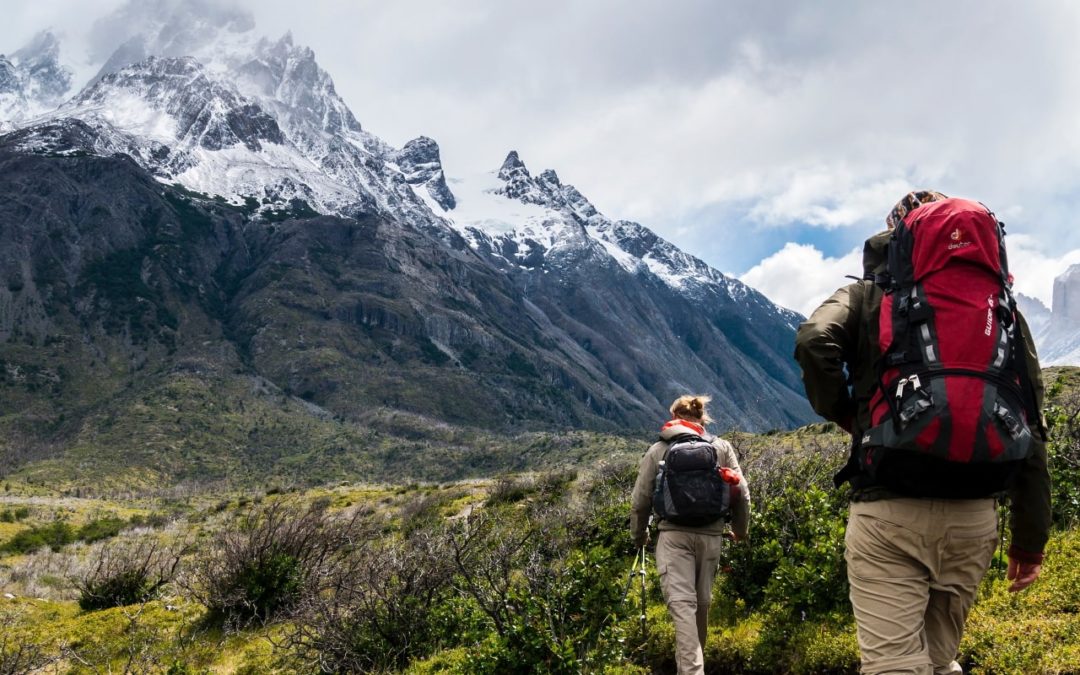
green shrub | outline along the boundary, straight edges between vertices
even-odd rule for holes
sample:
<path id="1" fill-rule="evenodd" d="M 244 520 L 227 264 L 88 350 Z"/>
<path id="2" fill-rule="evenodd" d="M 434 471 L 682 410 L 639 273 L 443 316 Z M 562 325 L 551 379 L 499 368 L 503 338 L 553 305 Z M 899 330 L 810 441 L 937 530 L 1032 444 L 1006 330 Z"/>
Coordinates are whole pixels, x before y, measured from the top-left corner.
<path id="1" fill-rule="evenodd" d="M 129 527 L 140 527 L 159 528 L 163 527 L 169 523 L 170 519 L 168 515 L 160 512 L 155 512 L 145 516 L 139 514 L 135 514 L 130 517 L 128 523 Z"/>
<path id="2" fill-rule="evenodd" d="M 144 601 L 150 597 L 154 589 L 151 583 L 143 576 L 134 571 L 128 570 L 86 585 L 82 590 L 78 602 L 81 609 L 88 611 L 103 609 L 111 607 L 131 605 Z"/>
<path id="3" fill-rule="evenodd" d="M 116 517 L 107 517 L 87 522 L 77 530 L 75 537 L 87 543 L 92 543 L 115 536 L 129 524 L 125 521 Z"/>
<path id="4" fill-rule="evenodd" d="M 991 574 L 984 580 L 979 600 L 972 610 L 961 646 L 961 662 L 971 673 L 1027 673 L 1044 672 L 1061 673 L 1080 672 L 1080 563 L 1080 530 L 1072 530 L 1052 536 L 1046 550 L 1046 558 L 1040 578 L 1029 588 L 1018 593 L 1008 593 L 1008 583 L 1000 572 Z"/>
<path id="5" fill-rule="evenodd" d="M 486 502 L 487 507 L 502 504 L 511 504 L 521 501 L 537 490 L 535 482 L 529 478 L 508 476 L 503 476 L 498 479 L 489 493 Z"/>
<path id="6" fill-rule="evenodd" d="M 625 494 L 594 484 L 588 488 L 589 500 L 582 502 L 568 498 L 557 504 L 541 498 L 536 503 L 491 505 L 454 529 L 451 542 L 461 586 L 488 620 L 494 632 L 467 656 L 469 673 L 534 672 L 571 673 L 595 671 L 623 656 L 626 635 L 618 614 L 628 609 L 622 601 L 626 575 L 632 563 Z"/>
<path id="7" fill-rule="evenodd" d="M 733 546 L 728 548 L 725 563 L 733 572 L 725 578 L 725 591 L 728 596 L 742 598 L 750 609 L 781 605 L 800 616 L 814 616 L 849 607 L 846 568 L 843 557 L 847 499 L 843 492 L 811 487 L 803 491 L 791 490 L 764 503 L 758 502 L 751 520 L 752 546 Z"/>
<path id="8" fill-rule="evenodd" d="M 18 554 L 29 553 L 38 550 L 47 546 L 55 551 L 76 540 L 74 529 L 67 523 L 62 521 L 56 521 L 48 525 L 41 527 L 34 527 L 17 533 L 0 547 L 0 551 Z"/>
<path id="9" fill-rule="evenodd" d="M 1048 426 L 1049 440 L 1047 450 L 1052 489 L 1051 500 L 1054 522 L 1059 528 L 1070 528 L 1080 524 L 1080 371 L 1074 368 L 1065 368 L 1056 372 L 1053 382 L 1047 382 L 1047 404 L 1044 411 Z"/>

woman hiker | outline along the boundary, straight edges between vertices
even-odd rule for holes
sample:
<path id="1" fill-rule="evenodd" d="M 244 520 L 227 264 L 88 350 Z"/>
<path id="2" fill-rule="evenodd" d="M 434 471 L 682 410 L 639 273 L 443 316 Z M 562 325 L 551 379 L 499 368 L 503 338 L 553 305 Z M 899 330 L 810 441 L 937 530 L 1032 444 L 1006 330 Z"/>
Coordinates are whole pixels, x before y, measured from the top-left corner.
<path id="1" fill-rule="evenodd" d="M 740 541 L 747 539 L 750 502 L 749 490 L 731 443 L 706 433 L 705 426 L 711 421 L 705 409 L 710 397 L 684 395 L 670 406 L 671 419 L 661 429 L 659 440 L 652 445 L 641 459 L 631 505 L 631 534 L 638 549 L 649 542 L 648 520 L 653 508 L 659 469 L 663 468 L 666 474 L 657 511 L 660 516 L 655 554 L 662 592 L 674 624 L 676 640 L 676 659 L 679 675 L 704 674 L 703 648 L 706 639 L 713 584 L 725 537 Z M 699 509 L 700 513 L 690 513 L 693 504 L 714 503 L 712 508 Z M 720 480 L 701 480 L 702 473 L 719 475 Z M 685 500 L 681 492 L 704 491 Z M 707 465 L 707 472 L 699 470 Z"/>

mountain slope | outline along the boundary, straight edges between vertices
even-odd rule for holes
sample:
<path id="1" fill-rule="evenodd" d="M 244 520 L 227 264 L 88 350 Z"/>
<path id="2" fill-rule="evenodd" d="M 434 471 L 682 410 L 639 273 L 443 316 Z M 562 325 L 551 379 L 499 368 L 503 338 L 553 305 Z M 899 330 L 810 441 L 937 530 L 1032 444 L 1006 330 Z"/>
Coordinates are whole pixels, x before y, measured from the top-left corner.
<path id="1" fill-rule="evenodd" d="M 452 209 L 445 215 L 471 244 L 509 274 L 550 319 L 606 364 L 610 378 L 656 409 L 662 409 L 671 398 L 688 391 L 708 392 L 717 400 L 718 421 L 725 426 L 765 428 L 795 424 L 812 416 L 802 395 L 799 374 L 788 353 L 798 315 L 779 308 L 751 288 L 714 270 L 637 223 L 607 219 L 573 186 L 562 184 L 553 170 L 533 177 L 516 152 L 511 152 L 495 176 L 478 192 L 459 189 L 463 214 Z M 517 203 L 524 211 L 516 211 L 505 202 Z"/>
<path id="2" fill-rule="evenodd" d="M 167 17 L 121 45 L 90 84 L 54 110 L 34 119 L 12 119 L 18 129 L 0 138 L 0 253 L 6 276 L 0 291 L 0 386 L 9 454 L 17 464 L 76 455 L 92 463 L 97 453 L 132 457 L 165 476 L 185 475 L 182 463 L 154 468 L 151 447 L 179 447 L 190 440 L 181 423 L 126 441 L 103 432 L 102 421 L 163 404 L 157 393 L 179 378 L 197 377 L 207 387 L 234 392 L 250 406 L 272 391 L 296 411 L 359 434 L 373 414 L 390 409 L 461 425 L 500 430 L 577 428 L 651 430 L 672 398 L 687 392 L 711 394 L 720 428 L 785 428 L 812 419 L 790 352 L 798 317 L 676 247 L 638 223 L 611 220 L 551 170 L 533 176 L 513 151 L 497 172 L 464 182 L 444 172 L 437 142 L 423 136 L 395 149 L 360 126 L 306 46 L 254 38 L 241 20 L 219 31 L 195 23 L 182 30 Z M 198 457 L 233 457 L 258 450 L 225 429 L 205 436 Z M 108 436 L 107 451 L 93 441 Z"/>

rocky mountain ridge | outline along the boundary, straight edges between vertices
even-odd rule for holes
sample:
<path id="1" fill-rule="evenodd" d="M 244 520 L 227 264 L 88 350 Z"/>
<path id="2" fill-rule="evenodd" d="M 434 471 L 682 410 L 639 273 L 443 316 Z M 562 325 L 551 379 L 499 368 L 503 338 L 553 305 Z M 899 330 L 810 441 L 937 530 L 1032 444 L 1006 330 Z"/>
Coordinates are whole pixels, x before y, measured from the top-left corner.
<path id="1" fill-rule="evenodd" d="M 551 169 L 533 176 L 515 151 L 498 170 L 474 180 L 447 177 L 436 141 L 422 136 L 396 149 L 361 127 L 309 50 L 290 39 L 255 39 L 241 16 L 212 30 L 182 12 L 160 16 L 118 47 L 86 87 L 48 113 L 9 120 L 17 129 L 0 138 L 1 249 L 7 278 L 0 288 L 0 359 L 10 376 L 0 382 L 8 413 L 0 420 L 15 454 L 40 460 L 71 453 L 123 405 L 148 407 L 156 392 L 194 374 L 232 391 L 243 378 L 254 378 L 344 424 L 362 424 L 373 409 L 402 410 L 453 423 L 505 429 L 542 428 L 650 429 L 672 397 L 690 391 L 714 396 L 714 416 L 724 428 L 764 429 L 794 425 L 812 419 L 790 351 L 798 316 L 672 245 L 638 223 L 611 220 Z M 65 357 L 48 357 L 46 347 L 59 345 Z"/>

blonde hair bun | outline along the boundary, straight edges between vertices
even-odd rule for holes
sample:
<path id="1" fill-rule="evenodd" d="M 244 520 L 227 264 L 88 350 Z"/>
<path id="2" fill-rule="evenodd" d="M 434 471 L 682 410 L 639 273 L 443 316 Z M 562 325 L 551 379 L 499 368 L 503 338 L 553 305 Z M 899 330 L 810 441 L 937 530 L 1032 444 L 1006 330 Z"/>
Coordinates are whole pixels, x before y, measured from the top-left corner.
<path id="1" fill-rule="evenodd" d="M 682 395 L 672 403 L 669 410 L 673 418 L 683 419 L 704 424 L 709 424 L 712 420 L 708 415 L 706 411 L 706 405 L 711 401 L 711 397 L 706 395 Z"/>

